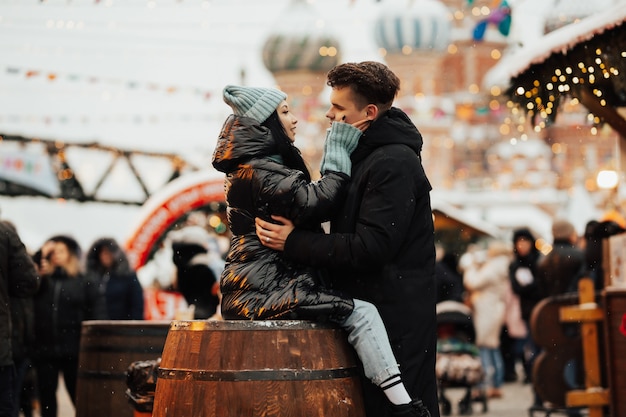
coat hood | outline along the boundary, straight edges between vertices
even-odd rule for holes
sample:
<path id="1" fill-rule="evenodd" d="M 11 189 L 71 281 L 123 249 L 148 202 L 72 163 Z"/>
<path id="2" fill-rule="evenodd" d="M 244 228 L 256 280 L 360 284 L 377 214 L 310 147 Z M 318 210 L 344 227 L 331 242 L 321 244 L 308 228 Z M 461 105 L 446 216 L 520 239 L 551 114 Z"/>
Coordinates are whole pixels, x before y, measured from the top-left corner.
<path id="1" fill-rule="evenodd" d="M 101 273 L 105 272 L 103 267 L 100 262 L 99 257 L 100 250 L 105 247 L 113 254 L 114 263 L 113 264 L 112 271 L 119 274 L 126 274 L 132 271 L 126 255 L 122 248 L 119 245 L 113 238 L 100 238 L 93 243 L 86 256 L 86 262 L 87 272 L 90 273 L 94 272 Z"/>
<path id="2" fill-rule="evenodd" d="M 239 164 L 244 163 L 250 159 L 274 155 L 278 153 L 278 149 L 269 129 L 261 125 L 253 118 L 231 115 L 226 120 L 221 130 L 213 156 L 213 165 L 218 171 L 226 173 L 230 172 L 236 169 Z"/>
<path id="3" fill-rule="evenodd" d="M 400 109 L 392 107 L 371 124 L 361 137 L 358 145 L 352 156 L 353 163 L 357 163 L 373 152 L 373 150 L 381 146 L 392 144 L 404 144 L 411 148 L 418 156 L 421 152 L 423 141 L 421 134 L 407 115 Z"/>

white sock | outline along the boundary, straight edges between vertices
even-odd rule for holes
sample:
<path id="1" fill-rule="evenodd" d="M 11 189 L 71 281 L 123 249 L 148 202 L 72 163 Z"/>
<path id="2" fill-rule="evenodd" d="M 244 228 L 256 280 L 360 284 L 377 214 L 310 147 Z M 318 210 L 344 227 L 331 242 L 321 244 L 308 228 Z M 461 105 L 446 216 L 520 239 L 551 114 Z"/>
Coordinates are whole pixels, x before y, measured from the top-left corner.
<path id="1" fill-rule="evenodd" d="M 400 375 L 396 375 L 386 380 L 380 384 L 380 387 L 391 403 L 395 405 L 407 404 L 411 402 L 411 398 L 402 382 Z"/>

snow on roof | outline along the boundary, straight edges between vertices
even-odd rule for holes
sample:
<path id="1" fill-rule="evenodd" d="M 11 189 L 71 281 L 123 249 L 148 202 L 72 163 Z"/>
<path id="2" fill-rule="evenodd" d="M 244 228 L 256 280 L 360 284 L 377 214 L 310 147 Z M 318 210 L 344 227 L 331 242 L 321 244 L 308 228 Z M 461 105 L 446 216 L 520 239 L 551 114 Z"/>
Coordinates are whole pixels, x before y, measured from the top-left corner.
<path id="1" fill-rule="evenodd" d="M 623 24 L 626 19 L 626 2 L 620 2 L 612 7 L 591 16 L 565 26 L 505 54 L 499 63 L 492 68 L 486 75 L 482 84 L 488 88 L 495 85 L 503 87 L 509 85 L 511 79 L 523 72 L 532 65 L 542 62 L 554 53 L 565 53 L 577 44 L 587 41 L 596 35 Z"/>
<path id="2" fill-rule="evenodd" d="M 431 203 L 433 212 L 440 212 L 446 216 L 456 220 L 461 223 L 466 225 L 490 237 L 498 238 L 504 236 L 504 231 L 490 223 L 470 215 L 462 209 L 454 206 L 438 196 L 436 192 L 434 192 L 431 197 Z"/>

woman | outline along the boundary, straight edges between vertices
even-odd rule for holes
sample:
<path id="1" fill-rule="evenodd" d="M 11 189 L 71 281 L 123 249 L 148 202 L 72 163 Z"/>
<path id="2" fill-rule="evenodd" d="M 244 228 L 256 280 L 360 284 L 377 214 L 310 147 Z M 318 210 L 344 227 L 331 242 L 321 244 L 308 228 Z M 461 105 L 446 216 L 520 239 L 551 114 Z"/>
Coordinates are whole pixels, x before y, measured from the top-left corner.
<path id="1" fill-rule="evenodd" d="M 81 270 L 80 256 L 81 252 L 78 244 L 73 238 L 66 236 L 56 236 L 49 239 L 42 248 L 42 259 L 41 264 L 42 284 L 34 299 L 35 319 L 35 352 L 34 363 L 36 368 L 42 417 L 57 417 L 56 393 L 58 385 L 59 373 L 63 374 L 64 383 L 71 400 L 75 403 L 78 362 L 82 321 L 86 320 L 105 319 L 106 315 L 104 300 L 99 291 L 97 283 L 87 279 Z"/>
<path id="2" fill-rule="evenodd" d="M 98 283 L 106 301 L 107 316 L 108 320 L 144 320 L 144 306 L 143 291 L 136 274 L 132 269 L 123 250 L 113 238 L 100 238 L 93 243 L 87 255 L 86 266 L 88 279 Z"/>
<path id="3" fill-rule="evenodd" d="M 351 125 L 339 122 L 333 123 L 327 134 L 321 168 L 322 178 L 313 183 L 300 154 L 293 144 L 297 121 L 290 111 L 283 92 L 273 89 L 227 86 L 224 90 L 224 100 L 235 112 L 226 121 L 220 134 L 214 155 L 213 166 L 226 174 L 226 194 L 229 224 L 233 235 L 225 269 L 221 277 L 222 313 L 225 319 L 302 319 L 318 321 L 331 320 L 347 330 L 349 342 L 353 345 L 363 364 L 366 376 L 382 389 L 391 403 L 394 416 L 429 416 L 428 412 L 419 399 L 412 401 L 401 380 L 399 368 L 391 350 L 384 326 L 376 309 L 372 304 L 350 298 L 326 289 L 314 269 L 291 263 L 281 257 L 281 253 L 264 247 L 255 234 L 255 217 L 271 220 L 270 214 L 284 216 L 301 228 L 318 229 L 333 209 L 341 203 L 342 190 L 347 183 L 351 170 L 350 155 L 368 121 L 363 120 Z"/>
<path id="4" fill-rule="evenodd" d="M 508 244 L 498 241 L 491 241 L 486 252 L 467 253 L 462 261 L 463 269 L 463 283 L 469 294 L 469 299 L 473 313 L 474 324 L 476 332 L 476 344 L 479 349 L 482 364 L 487 376 L 485 383 L 487 398 L 500 398 L 502 394 L 501 388 L 504 381 L 504 366 L 500 348 L 500 335 L 505 322 L 506 306 L 506 295 L 509 288 L 508 270 L 512 257 L 512 251 Z"/>

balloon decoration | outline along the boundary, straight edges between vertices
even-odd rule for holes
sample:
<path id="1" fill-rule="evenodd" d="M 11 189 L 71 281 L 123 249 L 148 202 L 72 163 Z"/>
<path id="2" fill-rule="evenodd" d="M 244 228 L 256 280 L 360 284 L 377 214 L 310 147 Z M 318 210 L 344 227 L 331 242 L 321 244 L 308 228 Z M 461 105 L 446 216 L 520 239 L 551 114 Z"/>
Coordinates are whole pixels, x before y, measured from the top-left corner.
<path id="1" fill-rule="evenodd" d="M 506 0 L 503 0 L 498 7 L 493 10 L 487 18 L 480 21 L 478 23 L 474 29 L 473 34 L 473 39 L 476 41 L 483 41 L 488 25 L 494 25 L 502 35 L 507 36 L 509 35 L 511 24 L 511 10 Z"/>

